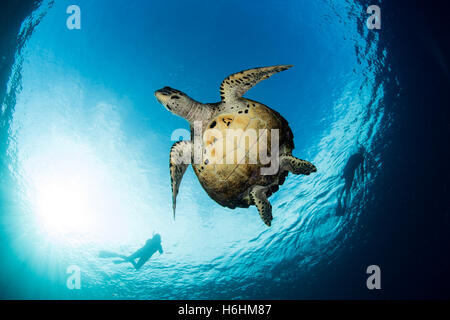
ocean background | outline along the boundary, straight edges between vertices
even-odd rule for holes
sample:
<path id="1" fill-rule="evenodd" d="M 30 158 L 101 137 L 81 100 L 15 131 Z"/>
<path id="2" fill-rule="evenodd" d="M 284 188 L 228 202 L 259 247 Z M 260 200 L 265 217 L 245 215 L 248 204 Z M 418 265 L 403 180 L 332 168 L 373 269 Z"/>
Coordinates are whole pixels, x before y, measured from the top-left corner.
<path id="1" fill-rule="evenodd" d="M 439 15 L 431 15 L 425 6 L 419 15 L 407 2 L 327 1 L 200 1 L 88 1 L 40 1 L 3 2 L 1 24 L 0 233 L 0 298 L 7 299 L 337 299 L 449 298 L 449 237 L 450 216 L 448 172 L 448 117 L 442 106 L 448 107 L 449 69 L 444 46 L 439 43 Z M 294 156 L 314 162 L 319 172 L 306 177 L 289 175 L 284 185 L 271 198 L 274 219 L 270 228 L 264 226 L 255 208 L 230 210 L 222 207 L 209 198 L 190 167 L 184 176 L 178 197 L 177 220 L 172 219 L 170 181 L 168 165 L 170 147 L 179 137 L 173 134 L 176 129 L 188 129 L 188 122 L 166 111 L 154 98 L 154 91 L 168 85 L 203 103 L 220 101 L 219 86 L 225 76 L 248 68 L 292 63 L 295 67 L 255 86 L 245 96 L 278 110 L 291 124 L 295 143 Z M 156 253 L 139 272 L 127 264 L 116 265 L 97 256 L 101 249 L 130 255 L 156 232 L 162 236 L 163 255 Z M 366 7 L 376 3 L 382 8 L 382 30 L 368 30 Z M 382 290 L 368 290 L 366 268 L 374 264 L 381 267 Z M 81 8 L 81 30 L 68 30 L 66 7 L 74 4 Z M 71 290 L 66 286 L 68 266 L 78 266 L 81 271 L 81 290 Z"/>

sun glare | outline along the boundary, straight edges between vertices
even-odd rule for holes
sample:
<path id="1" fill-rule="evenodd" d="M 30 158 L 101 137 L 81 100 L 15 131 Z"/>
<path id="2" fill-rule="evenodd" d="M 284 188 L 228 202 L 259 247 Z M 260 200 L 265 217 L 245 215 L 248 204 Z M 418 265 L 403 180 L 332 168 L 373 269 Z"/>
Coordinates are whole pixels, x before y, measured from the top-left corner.
<path id="1" fill-rule="evenodd" d="M 60 175 L 57 174 L 46 181 L 42 181 L 37 187 L 37 213 L 41 222 L 45 227 L 58 232 L 73 232 L 88 231 L 92 226 L 92 218 L 95 213 L 93 210 L 93 206 L 89 197 L 89 186 L 88 181 L 82 181 L 79 177 L 71 176 L 67 176 L 61 173 Z"/>
<path id="2" fill-rule="evenodd" d="M 25 165 L 27 174 L 32 187 L 32 197 L 38 224 L 48 232 L 60 234 L 85 234 L 94 231 L 102 214 L 98 203 L 106 202 L 104 193 L 109 189 L 104 185 L 103 177 L 105 169 L 101 162 L 94 155 L 91 149 L 87 145 L 64 139 L 52 145 L 50 149 L 42 149 L 30 158 Z"/>

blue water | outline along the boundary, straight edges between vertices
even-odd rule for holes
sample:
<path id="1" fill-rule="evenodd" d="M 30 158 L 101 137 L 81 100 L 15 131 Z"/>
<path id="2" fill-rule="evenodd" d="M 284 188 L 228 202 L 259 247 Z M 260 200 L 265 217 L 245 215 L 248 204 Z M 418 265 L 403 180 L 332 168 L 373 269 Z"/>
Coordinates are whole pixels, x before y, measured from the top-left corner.
<path id="1" fill-rule="evenodd" d="M 401 84 L 386 61 L 390 49 L 380 41 L 380 31 L 365 28 L 365 3 L 352 1 L 159 1 L 75 1 L 81 9 L 81 30 L 68 30 L 66 9 L 73 1 L 42 2 L 22 24 L 20 34 L 24 44 L 17 47 L 7 85 L 2 120 L 6 123 L 2 172 L 3 186 L 2 238 L 7 245 L 3 253 L 2 296 L 10 298 L 154 299 L 283 298 L 346 297 L 333 294 L 333 265 L 356 272 L 361 280 L 359 290 L 365 286 L 365 267 L 378 261 L 352 258 L 348 251 L 367 240 L 367 215 L 378 214 L 365 209 L 374 199 L 373 187 L 385 166 L 381 154 L 391 144 L 385 134 L 394 123 L 386 110 L 386 95 L 397 96 Z M 271 197 L 274 219 L 269 229 L 262 223 L 255 207 L 234 210 L 223 208 L 208 197 L 190 167 L 183 179 L 178 197 L 177 220 L 172 219 L 168 160 L 174 129 L 188 128 L 188 123 L 165 110 L 154 98 L 153 91 L 165 86 L 171 86 L 202 102 L 220 101 L 219 84 L 228 75 L 246 68 L 292 63 L 295 67 L 255 86 L 245 95 L 279 111 L 290 122 L 296 146 L 293 155 L 316 164 L 318 172 L 309 176 L 289 176 L 279 191 Z M 97 256 L 100 249 L 128 254 L 139 248 L 154 232 L 161 233 L 164 255 L 155 254 L 139 272 L 127 264 L 116 265 Z M 77 265 L 81 271 L 81 290 L 69 290 L 66 285 L 67 266 Z M 351 157 L 364 149 L 362 162 L 352 163 Z"/>

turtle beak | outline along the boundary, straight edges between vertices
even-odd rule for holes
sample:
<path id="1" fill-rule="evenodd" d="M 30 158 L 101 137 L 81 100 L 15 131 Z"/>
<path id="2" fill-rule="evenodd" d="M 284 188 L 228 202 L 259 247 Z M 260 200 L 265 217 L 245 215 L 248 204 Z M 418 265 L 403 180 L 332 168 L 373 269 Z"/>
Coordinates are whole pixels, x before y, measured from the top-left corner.
<path id="1" fill-rule="evenodd" d="M 162 90 L 158 90 L 155 92 L 155 96 L 160 103 L 164 105 L 166 105 L 165 104 L 169 98 L 169 95 L 161 89 Z"/>

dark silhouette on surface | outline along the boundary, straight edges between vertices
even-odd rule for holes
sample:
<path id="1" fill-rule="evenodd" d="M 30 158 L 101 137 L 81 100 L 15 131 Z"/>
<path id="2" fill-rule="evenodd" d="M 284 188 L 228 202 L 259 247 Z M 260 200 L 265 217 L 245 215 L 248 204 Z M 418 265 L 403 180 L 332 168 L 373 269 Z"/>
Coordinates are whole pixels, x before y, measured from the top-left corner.
<path id="1" fill-rule="evenodd" d="M 339 216 L 343 215 L 347 207 L 350 197 L 350 193 L 356 174 L 359 173 L 360 178 L 364 178 L 364 163 L 366 155 L 366 150 L 362 147 L 358 148 L 358 152 L 350 156 L 344 168 L 343 174 L 342 176 L 345 180 L 344 186 L 340 192 L 338 198 L 338 205 L 336 214 Z"/>
<path id="2" fill-rule="evenodd" d="M 159 234 L 155 234 L 152 238 L 147 240 L 144 246 L 132 254 L 128 256 L 106 251 L 102 251 L 98 254 L 100 258 L 122 258 L 119 260 L 112 261 L 116 264 L 129 262 L 134 266 L 136 270 L 139 270 L 151 257 L 156 251 L 159 251 L 161 255 L 163 252 L 161 241 L 161 237 Z M 136 262 L 136 258 L 138 261 Z"/>

